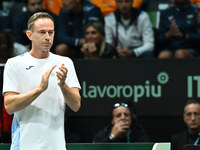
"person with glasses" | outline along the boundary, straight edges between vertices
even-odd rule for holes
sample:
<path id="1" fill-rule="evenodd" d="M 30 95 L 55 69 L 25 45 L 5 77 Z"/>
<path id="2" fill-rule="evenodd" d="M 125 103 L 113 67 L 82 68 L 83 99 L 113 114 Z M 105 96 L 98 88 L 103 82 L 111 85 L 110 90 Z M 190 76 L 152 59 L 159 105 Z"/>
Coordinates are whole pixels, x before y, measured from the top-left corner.
<path id="1" fill-rule="evenodd" d="M 115 103 L 112 110 L 112 117 L 111 124 L 110 124 L 103 129 L 101 130 L 94 136 L 93 141 L 95 143 L 99 143 L 120 142 L 128 142 L 126 143 L 135 142 L 150 142 L 151 140 L 141 125 L 136 122 L 136 117 L 134 113 L 133 112 L 132 107 L 126 103 Z"/>
<path id="2" fill-rule="evenodd" d="M 191 144 L 195 145 L 200 144 L 200 102 L 195 100 L 188 100 L 184 108 L 184 112 L 183 117 L 185 123 L 187 127 L 187 129 L 186 130 L 176 134 L 172 136 L 171 140 L 172 150 L 183 150 L 185 144 Z"/>

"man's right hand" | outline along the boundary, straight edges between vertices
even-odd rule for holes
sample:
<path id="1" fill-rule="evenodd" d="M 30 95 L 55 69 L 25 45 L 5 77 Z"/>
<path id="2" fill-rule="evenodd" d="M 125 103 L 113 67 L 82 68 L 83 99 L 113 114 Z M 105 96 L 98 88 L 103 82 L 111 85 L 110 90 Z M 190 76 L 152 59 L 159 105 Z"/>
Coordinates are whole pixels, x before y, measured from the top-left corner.
<path id="1" fill-rule="evenodd" d="M 115 138 L 123 137 L 127 136 L 127 134 L 129 130 L 129 123 L 122 120 L 120 121 L 115 124 L 114 125 L 112 128 L 111 134 L 112 133 L 113 134 Z"/>
<path id="2" fill-rule="evenodd" d="M 53 66 L 49 69 L 42 75 L 42 79 L 39 87 L 40 87 L 41 92 L 45 91 L 47 89 L 48 85 L 48 83 L 50 75 L 55 67 L 57 66 L 55 65 Z"/>

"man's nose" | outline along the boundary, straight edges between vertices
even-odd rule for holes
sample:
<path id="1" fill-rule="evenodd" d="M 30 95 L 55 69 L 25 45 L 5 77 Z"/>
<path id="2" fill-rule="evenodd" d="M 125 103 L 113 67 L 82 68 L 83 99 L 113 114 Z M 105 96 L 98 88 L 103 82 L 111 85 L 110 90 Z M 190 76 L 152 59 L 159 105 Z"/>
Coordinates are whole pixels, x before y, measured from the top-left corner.
<path id="1" fill-rule="evenodd" d="M 192 114 L 191 117 L 192 120 L 195 120 L 195 114 Z"/>
<path id="2" fill-rule="evenodd" d="M 45 37 L 46 40 L 49 40 L 50 38 L 50 36 L 48 32 L 46 32 Z"/>
<path id="3" fill-rule="evenodd" d="M 121 117 L 121 119 L 125 119 L 126 118 L 124 114 L 122 114 Z"/>

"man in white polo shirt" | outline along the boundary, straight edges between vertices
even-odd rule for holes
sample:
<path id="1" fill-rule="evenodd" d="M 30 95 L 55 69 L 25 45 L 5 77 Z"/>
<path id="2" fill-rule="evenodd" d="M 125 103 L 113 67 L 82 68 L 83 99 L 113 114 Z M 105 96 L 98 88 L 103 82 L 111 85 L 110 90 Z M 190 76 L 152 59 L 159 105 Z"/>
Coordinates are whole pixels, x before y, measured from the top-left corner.
<path id="1" fill-rule="evenodd" d="M 12 141 L 11 150 L 66 150 L 66 145 L 64 135 L 64 113 L 65 103 L 74 111 L 78 111 L 81 104 L 81 98 L 79 92 L 80 86 L 73 63 L 71 59 L 54 54 L 49 51 L 53 43 L 54 35 L 54 22 L 52 17 L 47 13 L 40 12 L 35 14 L 28 20 L 28 30 L 26 33 L 28 37 L 32 42 L 32 49 L 28 52 L 16 57 L 9 59 L 5 65 L 3 86 L 4 102 L 6 110 L 9 114 L 14 114 L 12 129 Z"/>

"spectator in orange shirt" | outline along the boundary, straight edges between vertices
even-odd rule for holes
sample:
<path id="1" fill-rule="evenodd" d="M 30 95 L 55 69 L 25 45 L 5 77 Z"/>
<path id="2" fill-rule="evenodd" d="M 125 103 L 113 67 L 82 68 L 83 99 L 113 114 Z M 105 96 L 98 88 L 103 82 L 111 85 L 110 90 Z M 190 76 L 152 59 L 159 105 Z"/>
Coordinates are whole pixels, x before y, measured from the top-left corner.
<path id="1" fill-rule="evenodd" d="M 58 16 L 60 12 L 60 9 L 63 7 L 62 0 L 43 0 L 43 9 L 49 10 L 51 12 L 57 15 Z"/>
<path id="2" fill-rule="evenodd" d="M 116 1 L 114 0 L 91 0 L 91 2 L 100 8 L 103 15 L 105 16 L 116 10 Z M 135 8 L 140 8 L 143 2 L 143 0 L 134 0 L 133 3 L 132 7 L 133 6 Z M 192 0 L 194 1 L 196 0 Z"/>
<path id="3" fill-rule="evenodd" d="M 198 5 L 200 5 L 200 0 L 191 0 L 189 1 Z"/>

